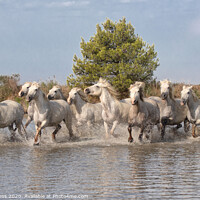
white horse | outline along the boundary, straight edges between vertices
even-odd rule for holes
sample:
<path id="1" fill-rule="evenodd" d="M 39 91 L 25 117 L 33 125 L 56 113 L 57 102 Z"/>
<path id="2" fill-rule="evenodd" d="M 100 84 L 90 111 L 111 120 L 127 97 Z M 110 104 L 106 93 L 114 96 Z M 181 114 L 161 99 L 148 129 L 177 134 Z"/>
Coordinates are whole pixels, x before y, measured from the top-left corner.
<path id="1" fill-rule="evenodd" d="M 18 133 L 22 136 L 23 136 L 21 128 L 21 125 L 24 129 L 22 121 L 23 120 L 24 112 L 23 107 L 18 103 L 14 101 L 10 100 L 6 100 L 1 102 L 0 103 L 0 128 L 3 128 L 8 127 L 8 128 L 11 133 L 11 138 L 14 139 L 15 135 L 15 130 L 18 129 Z M 24 130 L 25 134 L 25 138 L 27 138 L 27 135 L 25 129 Z M 16 129 L 13 128 L 13 126 L 15 123 Z"/>
<path id="2" fill-rule="evenodd" d="M 101 78 L 100 78 L 98 83 L 85 89 L 85 93 L 89 95 L 95 96 L 99 96 L 103 108 L 102 117 L 104 121 L 104 125 L 106 133 L 106 138 L 109 135 L 108 124 L 112 124 L 112 129 L 111 127 L 110 134 L 113 135 L 114 131 L 118 123 L 127 123 L 128 121 L 128 114 L 131 106 L 132 105 L 125 102 L 120 102 L 117 98 L 118 94 L 114 88 L 105 80 Z"/>
<path id="3" fill-rule="evenodd" d="M 63 94 L 60 86 L 56 85 L 57 86 L 53 86 L 53 88 L 49 90 L 49 94 L 48 92 L 47 97 L 49 100 L 62 99 L 66 101 L 67 101 L 67 100 Z"/>
<path id="4" fill-rule="evenodd" d="M 131 108 L 129 112 L 128 126 L 129 136 L 128 140 L 129 142 L 133 142 L 132 131 L 132 126 L 136 126 L 140 128 L 140 132 L 139 139 L 142 140 L 144 130 L 148 128 L 149 128 L 151 132 L 153 126 L 159 124 L 160 122 L 160 111 L 158 105 L 155 101 L 148 98 L 143 98 L 143 92 L 145 85 L 143 82 L 136 82 L 135 84 L 130 86 L 129 91 L 130 89 L 130 95 L 132 104 Z M 148 135 L 145 136 L 148 137 Z"/>
<path id="5" fill-rule="evenodd" d="M 25 128 L 27 128 L 27 127 L 33 119 L 34 109 L 34 105 L 35 101 L 34 100 L 30 102 L 28 107 L 27 112 L 28 116 L 25 124 Z M 19 93 L 17 94 L 21 97 L 26 96 L 28 93 L 30 86 L 31 88 L 32 83 L 31 82 L 27 82 L 23 85 L 22 86 L 22 87 Z"/>
<path id="6" fill-rule="evenodd" d="M 189 109 L 187 117 L 188 117 L 188 119 L 192 124 L 192 133 L 193 137 L 197 137 L 195 131 L 196 133 L 196 126 L 200 125 L 200 100 L 196 95 L 192 89 L 192 86 L 183 86 L 183 90 L 181 92 L 181 104 L 182 106 L 187 105 Z"/>
<path id="7" fill-rule="evenodd" d="M 69 96 L 67 100 L 67 101 L 72 107 L 74 104 L 75 116 L 77 120 L 77 125 L 79 126 L 84 124 L 85 122 L 90 127 L 91 125 L 95 123 L 99 123 L 103 122 L 102 115 L 102 107 L 100 103 L 95 103 L 95 104 L 87 102 L 87 95 L 79 88 L 74 88 L 69 92 Z"/>
<path id="8" fill-rule="evenodd" d="M 161 129 L 161 133 L 162 139 L 164 138 L 165 130 L 166 125 L 177 125 L 177 129 L 181 127 L 181 123 L 184 122 L 184 128 L 185 132 L 187 132 L 189 128 L 187 117 L 188 108 L 185 106 L 181 106 L 180 103 L 181 102 L 180 99 L 175 99 L 174 96 L 173 91 L 173 87 L 171 82 L 167 80 L 163 80 L 165 81 L 160 81 L 161 87 L 161 99 L 158 97 L 150 97 L 150 99 L 152 99 L 156 101 L 157 102 L 160 109 L 160 113 Z"/>
<path id="9" fill-rule="evenodd" d="M 35 83 L 33 83 L 29 89 L 29 91 L 27 95 L 27 101 L 32 102 L 30 101 L 35 100 L 34 109 L 34 120 L 36 128 L 36 132 L 34 144 L 39 144 L 38 136 L 39 138 L 40 136 L 41 130 L 46 127 L 52 126 L 56 127 L 55 131 L 52 133 L 52 137 L 53 141 L 55 140 L 55 136 L 61 127 L 59 124 L 63 121 L 64 121 L 67 127 L 69 132 L 70 137 L 71 139 L 73 135 L 72 124 L 71 111 L 67 102 L 63 100 L 55 100 L 49 101 L 46 97 L 45 95 L 40 88 L 39 84 Z"/>

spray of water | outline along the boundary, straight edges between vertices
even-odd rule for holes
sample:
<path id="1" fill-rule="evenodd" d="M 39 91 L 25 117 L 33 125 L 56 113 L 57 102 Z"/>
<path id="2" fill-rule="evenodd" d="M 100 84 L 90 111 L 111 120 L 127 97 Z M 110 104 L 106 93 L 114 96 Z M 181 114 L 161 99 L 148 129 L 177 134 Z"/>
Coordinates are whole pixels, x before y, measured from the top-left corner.
<path id="1" fill-rule="evenodd" d="M 40 146 L 56 146 L 60 147 L 67 146 L 74 146 L 93 145 L 100 146 L 123 145 L 134 145 L 139 144 L 143 145 L 147 143 L 166 142 L 173 142 L 191 140 L 195 140 L 191 136 L 191 130 L 187 133 L 184 132 L 183 128 L 178 129 L 178 130 L 174 127 L 167 127 L 164 141 L 161 141 L 161 136 L 156 126 L 152 131 L 149 138 L 147 139 L 144 134 L 142 143 L 138 138 L 139 134 L 139 128 L 133 128 L 132 135 L 133 133 L 134 142 L 130 144 L 128 141 L 128 136 L 127 125 L 123 124 L 118 125 L 115 132 L 115 135 L 110 135 L 107 139 L 105 136 L 105 130 L 103 125 L 96 124 L 90 127 L 89 128 L 86 124 L 79 127 L 73 126 L 73 130 L 76 137 L 74 140 L 69 140 L 69 136 L 68 131 L 64 123 L 60 123 L 62 127 L 57 134 L 57 139 L 56 143 L 52 141 L 51 136 L 52 131 L 53 132 L 54 128 L 49 127 L 44 129 L 42 132 L 41 142 Z M 28 140 L 26 140 L 20 136 L 21 135 L 16 134 L 16 140 L 12 141 L 10 138 L 10 132 L 6 129 L 0 129 L 0 145 L 22 145 L 33 146 L 34 137 L 35 131 L 35 127 L 33 122 L 27 127 Z"/>

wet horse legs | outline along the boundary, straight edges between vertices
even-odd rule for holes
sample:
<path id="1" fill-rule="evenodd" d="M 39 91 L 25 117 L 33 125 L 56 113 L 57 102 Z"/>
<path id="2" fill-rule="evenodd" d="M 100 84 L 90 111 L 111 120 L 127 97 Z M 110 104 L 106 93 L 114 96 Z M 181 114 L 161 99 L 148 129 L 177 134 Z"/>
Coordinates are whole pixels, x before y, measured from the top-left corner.
<path id="1" fill-rule="evenodd" d="M 59 123 L 56 127 L 56 128 L 52 134 L 52 140 L 55 141 L 56 141 L 56 137 L 55 136 L 60 129 L 61 129 L 61 125 Z"/>
<path id="2" fill-rule="evenodd" d="M 132 143 L 133 142 L 132 131 L 132 126 L 130 125 L 129 124 L 128 129 L 129 135 L 128 142 Z"/>

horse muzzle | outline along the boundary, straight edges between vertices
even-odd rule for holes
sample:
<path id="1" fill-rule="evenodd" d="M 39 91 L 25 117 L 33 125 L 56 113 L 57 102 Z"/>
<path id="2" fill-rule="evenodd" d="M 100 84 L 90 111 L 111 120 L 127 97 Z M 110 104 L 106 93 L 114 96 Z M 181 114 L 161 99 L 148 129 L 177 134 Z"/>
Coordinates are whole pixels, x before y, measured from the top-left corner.
<path id="1" fill-rule="evenodd" d="M 70 97 L 69 99 L 68 97 L 67 102 L 70 106 L 71 105 L 73 101 Z"/>
<path id="2" fill-rule="evenodd" d="M 183 106 L 186 104 L 186 100 L 182 99 L 184 100 L 181 100 L 180 105 Z"/>
<path id="3" fill-rule="evenodd" d="M 27 96 L 26 101 L 31 102 L 33 100 L 32 96 Z"/>
<path id="4" fill-rule="evenodd" d="M 136 105 L 138 101 L 136 100 L 132 100 L 131 103 L 132 105 Z"/>
<path id="5" fill-rule="evenodd" d="M 166 93 L 162 93 L 161 95 L 161 99 L 164 100 L 167 98 L 167 94 Z"/>
<path id="6" fill-rule="evenodd" d="M 84 91 L 85 94 L 90 94 L 91 93 L 89 88 L 86 88 Z"/>
<path id="7" fill-rule="evenodd" d="M 55 98 L 51 95 L 49 95 L 46 97 L 50 100 L 53 100 Z"/>
<path id="8" fill-rule="evenodd" d="M 21 97 L 22 97 L 26 94 L 22 91 L 21 92 L 20 91 L 18 95 Z"/>

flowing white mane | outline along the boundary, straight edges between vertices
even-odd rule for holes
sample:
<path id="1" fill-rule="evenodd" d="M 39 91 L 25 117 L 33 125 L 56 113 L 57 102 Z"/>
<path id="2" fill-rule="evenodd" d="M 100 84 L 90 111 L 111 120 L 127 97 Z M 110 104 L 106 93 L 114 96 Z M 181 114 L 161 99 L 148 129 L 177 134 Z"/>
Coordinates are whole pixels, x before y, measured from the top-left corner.
<path id="1" fill-rule="evenodd" d="M 111 85 L 107 80 L 100 78 L 98 82 L 99 85 L 100 83 L 101 87 L 106 88 L 107 88 L 108 91 L 114 98 L 118 99 L 120 95 L 114 88 L 112 85 L 111 87 Z"/>

